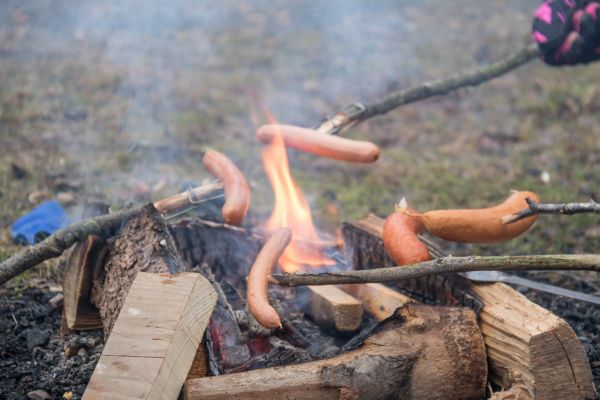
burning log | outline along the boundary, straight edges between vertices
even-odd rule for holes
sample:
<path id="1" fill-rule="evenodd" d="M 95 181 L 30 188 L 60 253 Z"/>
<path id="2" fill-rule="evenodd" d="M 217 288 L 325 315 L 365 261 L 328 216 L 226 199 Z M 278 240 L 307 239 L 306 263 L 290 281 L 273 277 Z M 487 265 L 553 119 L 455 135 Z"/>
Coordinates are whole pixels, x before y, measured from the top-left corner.
<path id="1" fill-rule="evenodd" d="M 487 364 L 483 342 L 473 311 L 465 308 L 452 308 L 407 304 L 391 318 L 381 323 L 364 342 L 360 349 L 351 351 L 330 359 L 285 367 L 264 369 L 234 374 L 190 380 L 185 383 L 184 393 L 185 399 L 273 399 L 290 398 L 299 399 L 380 399 L 395 398 L 418 399 L 446 399 L 450 398 L 479 399 L 484 395 L 487 378 Z"/>
<path id="2" fill-rule="evenodd" d="M 500 283 L 491 284 L 471 282 L 456 274 L 439 274 L 405 281 L 397 281 L 396 285 L 415 295 L 421 294 L 426 300 L 454 304 L 458 302 L 479 309 L 479 324 L 487 347 L 491 380 L 504 389 L 517 388 L 526 394 L 525 398 L 548 399 L 593 399 L 596 395 L 588 359 L 581 343 L 567 323 L 547 310 L 531 302 L 507 285 Z M 352 248 L 355 268 L 387 267 L 395 266 L 383 248 L 381 237 L 383 219 L 372 215 L 365 219 L 344 226 L 346 243 Z"/>
<path id="3" fill-rule="evenodd" d="M 88 400 L 95 399 L 119 398 L 176 399 L 187 375 L 216 302 L 216 295 L 209 282 L 198 273 L 186 273 L 175 275 L 146 273 L 142 272 L 137 274 L 110 335 L 83 397 Z"/>
<path id="4" fill-rule="evenodd" d="M 355 331 L 360 327 L 363 317 L 363 303 L 351 295 L 334 286 L 307 286 L 306 293 L 309 297 L 307 309 L 307 313 L 320 325 L 327 328 L 342 332 L 351 332 Z"/>

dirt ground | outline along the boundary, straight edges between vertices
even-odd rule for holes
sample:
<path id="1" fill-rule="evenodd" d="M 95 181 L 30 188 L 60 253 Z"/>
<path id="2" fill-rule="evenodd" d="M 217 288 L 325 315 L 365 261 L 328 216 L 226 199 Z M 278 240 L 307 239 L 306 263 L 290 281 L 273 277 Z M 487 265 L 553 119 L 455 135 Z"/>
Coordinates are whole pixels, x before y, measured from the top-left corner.
<path id="1" fill-rule="evenodd" d="M 19 250 L 10 239 L 10 224 L 45 198 L 60 198 L 74 217 L 85 200 L 105 200 L 115 208 L 160 198 L 210 177 L 200 164 L 203 146 L 211 146 L 231 156 L 248 176 L 252 187 L 252 213 L 263 217 L 273 206 L 273 198 L 260 161 L 261 146 L 254 138 L 253 109 L 262 124 L 264 107 L 283 123 L 313 126 L 325 116 L 354 101 L 370 102 L 391 91 L 485 64 L 522 47 L 528 40 L 531 16 L 539 0 L 508 0 L 501 2 L 412 0 L 252 1 L 226 0 L 218 2 L 177 0 L 172 2 L 55 0 L 46 2 L 3 1 L 0 9 L 0 260 Z M 535 60 L 514 72 L 481 86 L 410 105 L 356 126 L 346 136 L 373 141 L 383 149 L 381 159 L 374 165 L 351 165 L 290 151 L 291 171 L 310 201 L 318 226 L 330 234 L 341 221 L 361 217 L 372 211 L 385 216 L 403 195 L 418 210 L 484 206 L 500 202 L 511 189 L 534 190 L 546 202 L 600 200 L 597 183 L 600 172 L 600 64 L 573 68 L 550 68 Z M 570 217 L 544 216 L 526 236 L 500 245 L 472 246 L 446 245 L 455 255 L 529 254 L 600 252 L 600 221 L 596 215 Z M 48 262 L 19 279 L 24 284 L 32 277 L 56 278 L 56 262 Z M 584 340 L 589 348 L 600 348 L 598 313 Z M 599 294 L 596 274 L 573 274 L 570 279 L 589 282 L 581 290 Z M 589 353 L 597 368 L 600 362 L 597 353 Z M 541 280 L 555 280 L 559 278 L 538 274 Z"/>

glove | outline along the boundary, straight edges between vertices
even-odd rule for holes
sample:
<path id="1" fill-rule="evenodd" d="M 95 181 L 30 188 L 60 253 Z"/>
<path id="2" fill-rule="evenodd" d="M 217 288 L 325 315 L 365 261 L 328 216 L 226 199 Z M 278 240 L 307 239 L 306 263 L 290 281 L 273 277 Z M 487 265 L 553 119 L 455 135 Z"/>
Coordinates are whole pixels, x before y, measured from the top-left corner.
<path id="1" fill-rule="evenodd" d="M 588 63 L 600 59 L 600 2 L 585 0 L 544 0 L 535 13 L 533 25 L 533 37 L 542 52 L 542 60 L 550 65 L 571 65 L 581 63 Z"/>

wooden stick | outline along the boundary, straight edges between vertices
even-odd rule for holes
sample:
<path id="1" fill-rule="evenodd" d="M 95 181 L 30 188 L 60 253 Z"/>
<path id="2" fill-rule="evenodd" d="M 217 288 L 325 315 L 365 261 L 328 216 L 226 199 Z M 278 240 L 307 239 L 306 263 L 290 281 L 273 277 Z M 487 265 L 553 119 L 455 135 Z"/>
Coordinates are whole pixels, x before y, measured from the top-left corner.
<path id="1" fill-rule="evenodd" d="M 572 215 L 584 213 L 593 213 L 600 214 L 600 203 L 598 203 L 592 199 L 586 203 L 569 203 L 549 204 L 539 203 L 527 198 L 528 207 L 516 213 L 505 216 L 502 219 L 503 224 L 510 224 L 536 214 L 551 214 Z"/>
<path id="2" fill-rule="evenodd" d="M 384 114 L 401 106 L 429 98 L 445 94 L 464 87 L 476 86 L 502 75 L 527 63 L 541 54 L 536 44 L 531 44 L 512 54 L 489 65 L 434 81 L 426 82 L 414 87 L 390 93 L 378 101 L 366 106 L 356 103 L 349 106 L 320 123 L 316 130 L 328 134 L 339 134 L 343 129 L 378 115 Z"/>
<path id="3" fill-rule="evenodd" d="M 154 207 L 162 214 L 169 214 L 183 207 L 214 196 L 218 193 L 223 190 L 223 184 L 219 181 L 213 181 L 180 193 L 154 203 Z"/>
<path id="4" fill-rule="evenodd" d="M 168 275 L 139 272 L 127 296 L 121 311 L 84 394 L 83 399 L 177 399 L 204 333 L 216 301 L 216 295 L 210 283 L 198 273 L 184 273 L 177 275 Z"/>
<path id="5" fill-rule="evenodd" d="M 393 315 L 396 309 L 401 307 L 408 303 L 412 303 L 416 301 L 395 290 L 378 283 L 369 283 L 361 285 L 354 285 L 350 284 L 339 287 L 347 293 L 361 300 L 365 311 L 375 318 L 376 320 L 381 321 Z"/>
<path id="6" fill-rule="evenodd" d="M 349 332 L 356 331 L 360 326 L 362 322 L 363 312 L 363 306 L 362 302 L 338 288 L 334 286 L 325 287 L 319 286 L 308 286 L 307 291 L 309 298 L 308 306 L 306 311 L 319 325 L 342 332 Z M 302 297 L 302 292 L 298 294 Z"/>
<path id="7" fill-rule="evenodd" d="M 142 207 L 138 207 L 107 215 L 86 219 L 59 230 L 41 242 L 27 247 L 19 252 L 0 263 L 0 286 L 6 282 L 42 262 L 59 256 L 77 242 L 82 241 L 87 235 L 93 235 L 103 238 L 109 237 L 132 217 L 139 213 Z M 189 199 L 189 192 L 184 192 L 154 204 L 165 210 L 173 210 L 175 206 L 182 204 L 183 199 Z M 198 187 L 191 190 L 198 196 L 210 196 L 223 186 L 219 183 L 212 183 L 207 185 Z"/>
<path id="8" fill-rule="evenodd" d="M 282 286 L 320 285 L 330 285 L 368 283 L 397 281 L 450 272 L 485 271 L 492 270 L 507 271 L 530 270 L 588 270 L 600 272 L 600 255 L 592 254 L 582 254 L 578 255 L 542 255 L 520 256 L 502 256 L 482 257 L 478 256 L 462 257 L 446 257 L 407 266 L 354 271 L 310 274 L 312 273 L 299 273 L 274 275 L 270 278 L 270 282 Z"/>

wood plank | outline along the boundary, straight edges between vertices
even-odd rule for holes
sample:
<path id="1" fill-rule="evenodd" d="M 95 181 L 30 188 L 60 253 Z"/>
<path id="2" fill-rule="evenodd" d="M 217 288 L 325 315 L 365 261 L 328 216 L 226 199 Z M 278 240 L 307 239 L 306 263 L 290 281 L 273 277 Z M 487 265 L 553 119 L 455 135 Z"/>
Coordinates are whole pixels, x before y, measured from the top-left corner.
<path id="1" fill-rule="evenodd" d="M 391 398 L 414 399 L 482 399 L 487 379 L 487 365 L 483 340 L 473 311 L 467 308 L 430 306 L 414 304 L 408 304 L 398 310 L 396 315 L 379 326 L 375 334 L 366 339 L 362 347 L 330 359 L 307 363 L 204 378 L 187 381 L 183 391 L 185 400 L 226 400 L 287 399 L 304 400 L 327 399 L 386 399 Z"/>
<path id="2" fill-rule="evenodd" d="M 381 321 L 393 315 L 394 311 L 407 303 L 416 301 L 397 291 L 382 284 L 376 283 L 369 283 L 367 284 L 351 284 L 339 286 L 342 290 L 358 299 L 362 302 L 364 310 L 377 320 Z"/>
<path id="3" fill-rule="evenodd" d="M 451 277 L 443 278 L 446 284 L 451 281 L 483 305 L 480 311 L 479 322 L 486 346 L 489 362 L 491 380 L 505 389 L 518 388 L 520 393 L 527 393 L 526 399 L 595 399 L 596 395 L 589 361 L 582 345 L 571 328 L 565 321 L 549 311 L 531 301 L 507 285 L 500 283 L 478 283 L 469 281 L 455 274 Z M 381 241 L 381 236 L 384 219 L 371 215 L 365 219 L 349 224 L 373 237 L 365 240 L 364 250 L 358 243 L 352 243 L 354 252 L 359 252 L 354 259 L 360 261 L 369 257 L 368 253 L 375 247 L 383 249 L 382 245 L 374 246 L 373 239 Z M 436 289 L 450 293 L 438 293 L 437 298 L 458 300 L 467 306 L 468 296 L 455 296 L 455 288 L 444 285 Z M 389 259 L 386 254 L 374 256 L 382 262 L 378 265 L 367 261 L 364 265 L 386 266 Z M 431 289 L 425 279 L 413 287 L 426 291 Z"/>
<path id="4" fill-rule="evenodd" d="M 103 240 L 96 236 L 90 235 L 82 241 L 78 243 L 71 249 L 66 266 L 63 280 L 64 306 L 65 320 L 69 329 L 76 330 L 88 330 L 102 328 L 102 322 L 98 310 L 90 301 L 90 294 L 93 282 L 94 276 L 101 268 L 106 252 L 106 248 Z"/>
<path id="5" fill-rule="evenodd" d="M 363 307 L 362 302 L 338 288 L 334 286 L 309 286 L 305 289 L 308 294 L 309 298 L 308 306 L 306 311 L 319 325 L 342 332 L 349 332 L 356 331 L 361 325 L 363 314 Z"/>
<path id="6" fill-rule="evenodd" d="M 99 399 L 177 399 L 197 351 L 216 301 L 216 294 L 208 280 L 196 273 L 183 273 L 174 275 L 139 272 L 131 287 L 85 392 L 83 398 L 88 400 Z"/>

